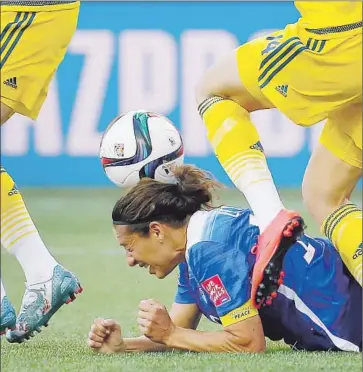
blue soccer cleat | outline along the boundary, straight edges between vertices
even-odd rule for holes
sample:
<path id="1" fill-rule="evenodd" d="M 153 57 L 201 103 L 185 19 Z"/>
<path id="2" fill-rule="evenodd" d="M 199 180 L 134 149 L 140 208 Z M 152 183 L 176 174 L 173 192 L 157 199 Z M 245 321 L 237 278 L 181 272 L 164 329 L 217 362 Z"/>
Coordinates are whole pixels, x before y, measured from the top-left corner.
<path id="1" fill-rule="evenodd" d="M 34 331 L 40 332 L 42 326 L 47 326 L 50 319 L 62 305 L 72 302 L 75 298 L 75 294 L 81 293 L 83 289 L 75 275 L 58 264 L 54 269 L 52 278 L 48 281 L 32 285 L 27 287 L 23 297 L 22 304 L 16 322 L 15 330 L 9 330 L 6 335 L 7 340 L 11 343 L 21 343 L 25 340 L 34 336 Z"/>
<path id="2" fill-rule="evenodd" d="M 5 334 L 8 329 L 15 329 L 16 323 L 16 314 L 15 310 L 8 299 L 7 296 L 4 296 L 1 302 L 1 318 L 0 335 L 1 335 Z"/>

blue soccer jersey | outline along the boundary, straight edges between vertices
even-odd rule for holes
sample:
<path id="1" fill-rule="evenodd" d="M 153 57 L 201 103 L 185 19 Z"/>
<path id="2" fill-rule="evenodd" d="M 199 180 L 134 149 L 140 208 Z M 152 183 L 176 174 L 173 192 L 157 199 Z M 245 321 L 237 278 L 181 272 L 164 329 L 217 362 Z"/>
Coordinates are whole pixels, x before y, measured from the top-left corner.
<path id="1" fill-rule="evenodd" d="M 258 310 L 253 307 L 250 300 L 251 290 L 250 280 L 255 258 L 250 249 L 256 244 L 259 231 L 250 210 L 226 207 L 222 207 L 211 211 L 199 211 L 191 217 L 187 232 L 187 245 L 186 262 L 179 265 L 179 282 L 175 302 L 183 304 L 195 303 L 203 314 L 211 320 L 226 326 L 242 321 L 258 314 L 261 318 L 265 335 L 273 340 L 282 340 L 297 349 L 312 350 L 331 350 L 360 351 L 362 344 L 362 291 L 360 286 L 348 273 L 339 255 L 329 241 L 320 238 L 314 239 L 305 235 L 289 250 L 284 259 L 283 268 L 285 275 L 284 284 L 279 287 L 278 295 L 271 306 Z"/>

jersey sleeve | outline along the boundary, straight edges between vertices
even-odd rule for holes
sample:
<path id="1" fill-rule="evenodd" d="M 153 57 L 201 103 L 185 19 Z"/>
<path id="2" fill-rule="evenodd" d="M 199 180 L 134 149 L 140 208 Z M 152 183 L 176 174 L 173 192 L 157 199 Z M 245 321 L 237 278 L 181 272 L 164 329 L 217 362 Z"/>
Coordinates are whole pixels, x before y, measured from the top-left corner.
<path id="1" fill-rule="evenodd" d="M 184 262 L 180 264 L 179 263 L 179 268 L 178 283 L 177 292 L 175 296 L 175 302 L 181 304 L 192 304 L 196 303 L 196 302 L 194 298 L 193 293 L 189 284 L 188 268 L 187 264 Z"/>
<path id="2" fill-rule="evenodd" d="M 245 252 L 237 247 L 229 247 L 225 244 L 217 242 L 200 242 L 190 248 L 188 254 L 188 261 L 189 267 L 199 284 L 214 306 L 223 326 L 227 326 L 249 318 L 258 314 L 258 311 L 252 306 L 250 298 L 249 267 Z"/>

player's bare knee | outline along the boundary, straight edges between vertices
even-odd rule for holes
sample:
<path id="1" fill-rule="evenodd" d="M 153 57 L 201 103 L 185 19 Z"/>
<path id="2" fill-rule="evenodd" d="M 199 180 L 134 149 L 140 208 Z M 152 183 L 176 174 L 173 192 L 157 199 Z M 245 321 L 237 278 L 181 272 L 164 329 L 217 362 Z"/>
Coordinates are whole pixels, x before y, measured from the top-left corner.
<path id="1" fill-rule="evenodd" d="M 344 204 L 346 199 L 349 195 L 343 192 L 333 189 L 329 183 L 321 182 L 323 180 L 318 181 L 317 177 L 314 181 L 310 178 L 304 178 L 302 186 L 302 194 L 305 206 L 309 212 L 319 224 L 322 224 L 326 217 L 339 207 Z"/>
<path id="2" fill-rule="evenodd" d="M 315 208 L 319 208 L 319 202 L 322 202 L 321 193 L 320 195 L 321 191 L 320 188 L 308 179 L 305 177 L 302 184 L 302 194 L 304 203 L 309 212 L 314 215 Z"/>
<path id="3" fill-rule="evenodd" d="M 235 52 L 234 51 L 220 60 L 206 71 L 195 87 L 195 97 L 198 105 L 199 105 L 209 98 L 215 96 L 232 99 L 232 97 L 243 93 L 244 89 L 240 80 L 238 69 L 237 60 Z"/>
<path id="4" fill-rule="evenodd" d="M 205 100 L 209 98 L 210 96 L 209 90 L 208 90 L 206 85 L 204 79 L 200 80 L 195 87 L 195 96 L 196 102 L 198 106 L 202 104 Z"/>
<path id="5" fill-rule="evenodd" d="M 212 97 L 220 97 L 226 99 L 232 100 L 249 112 L 268 108 L 272 108 L 265 103 L 252 96 L 242 83 L 239 72 L 237 61 L 236 53 L 235 51 L 230 54 L 206 71 L 195 87 L 195 98 L 198 106 L 200 106 Z"/>
<path id="6" fill-rule="evenodd" d="M 224 89 L 223 88 L 223 84 L 219 84 L 221 85 L 219 87 L 215 87 L 214 84 L 211 84 L 211 80 L 214 77 L 209 75 L 211 74 L 206 73 L 195 86 L 195 98 L 198 106 L 200 105 L 209 98 L 215 96 L 226 98 L 229 98 Z"/>

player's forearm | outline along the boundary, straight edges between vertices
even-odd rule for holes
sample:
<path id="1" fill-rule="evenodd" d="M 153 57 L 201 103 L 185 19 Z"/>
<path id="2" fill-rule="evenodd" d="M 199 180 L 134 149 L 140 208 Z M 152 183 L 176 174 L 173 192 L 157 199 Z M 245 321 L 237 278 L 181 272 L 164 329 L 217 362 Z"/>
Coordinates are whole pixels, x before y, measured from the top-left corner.
<path id="1" fill-rule="evenodd" d="M 171 348 L 199 352 L 260 352 L 265 350 L 257 350 L 259 349 L 253 341 L 245 338 L 238 337 L 226 331 L 214 332 L 204 332 L 177 327 L 167 342 L 167 346 Z"/>
<path id="2" fill-rule="evenodd" d="M 168 347 L 162 344 L 157 343 L 152 341 L 146 337 L 144 336 L 140 336 L 142 337 L 129 338 L 125 338 L 124 340 L 126 347 L 126 352 L 161 352 L 168 351 Z"/>

